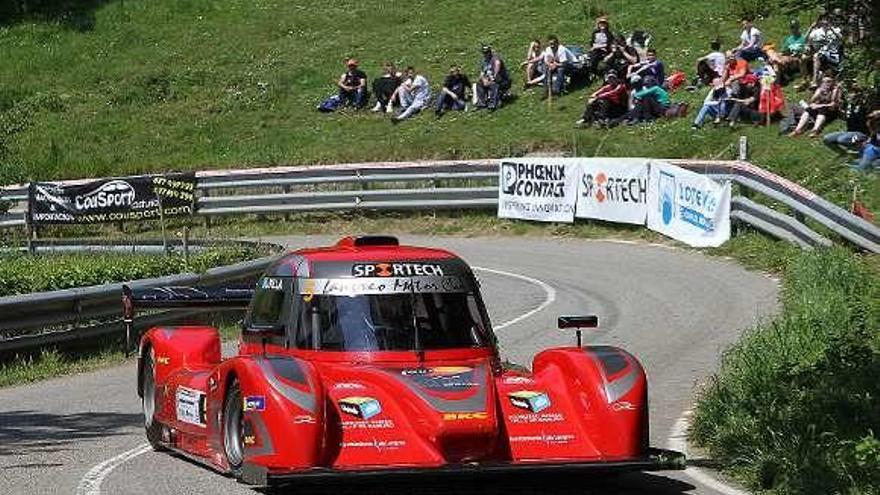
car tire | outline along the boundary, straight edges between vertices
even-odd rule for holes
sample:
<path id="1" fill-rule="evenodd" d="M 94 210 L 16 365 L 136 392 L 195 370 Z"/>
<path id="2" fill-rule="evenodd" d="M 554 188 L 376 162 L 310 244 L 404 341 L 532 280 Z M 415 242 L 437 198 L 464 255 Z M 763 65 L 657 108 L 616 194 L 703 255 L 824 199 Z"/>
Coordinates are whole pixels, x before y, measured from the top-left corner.
<path id="1" fill-rule="evenodd" d="M 222 436 L 224 453 L 232 475 L 239 479 L 244 458 L 244 445 L 243 441 L 244 425 L 243 399 L 239 382 L 234 379 L 227 389 L 224 401 L 222 419 Z"/>
<path id="2" fill-rule="evenodd" d="M 164 450 L 161 443 L 162 433 L 162 425 L 155 419 L 156 407 L 156 390 L 155 357 L 154 352 L 151 347 L 143 358 L 142 375 L 142 409 L 144 416 L 144 423 L 147 440 L 154 450 Z"/>

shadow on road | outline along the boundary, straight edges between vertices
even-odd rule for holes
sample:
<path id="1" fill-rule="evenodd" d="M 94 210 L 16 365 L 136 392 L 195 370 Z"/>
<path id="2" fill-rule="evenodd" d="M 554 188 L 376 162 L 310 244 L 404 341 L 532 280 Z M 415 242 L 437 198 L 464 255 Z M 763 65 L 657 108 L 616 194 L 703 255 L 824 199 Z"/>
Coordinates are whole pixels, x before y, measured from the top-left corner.
<path id="1" fill-rule="evenodd" d="M 268 495 L 283 495 L 287 494 L 308 495 L 409 495 L 416 493 L 423 495 L 447 495 L 451 493 L 458 495 L 533 495 L 541 494 L 554 495 L 610 495 L 663 494 L 672 495 L 689 493 L 696 489 L 694 485 L 658 474 L 647 473 L 607 474 L 596 474 L 590 475 L 570 475 L 549 477 L 537 475 L 523 475 L 496 477 L 475 480 L 459 479 L 443 481 L 428 481 L 421 483 L 350 484 L 336 483 L 325 485 L 299 485 L 290 487 L 261 491 Z"/>
<path id="2" fill-rule="evenodd" d="M 141 414 L 131 414 L 95 412 L 61 415 L 26 410 L 0 412 L 0 456 L 19 455 L 37 452 L 56 452 L 68 449 L 67 445 L 86 439 L 97 439 L 130 433 L 132 428 L 142 424 L 143 418 Z"/>

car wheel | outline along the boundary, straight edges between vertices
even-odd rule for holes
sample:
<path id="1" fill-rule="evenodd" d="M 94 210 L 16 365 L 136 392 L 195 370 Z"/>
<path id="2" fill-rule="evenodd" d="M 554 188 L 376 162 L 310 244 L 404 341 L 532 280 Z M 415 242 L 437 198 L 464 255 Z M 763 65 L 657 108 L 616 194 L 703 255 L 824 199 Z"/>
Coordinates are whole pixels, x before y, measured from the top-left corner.
<path id="1" fill-rule="evenodd" d="M 239 383 L 236 379 L 230 385 L 227 390 L 224 402 L 222 419 L 224 452 L 231 471 L 234 476 L 239 477 L 244 457 L 243 440 L 244 421 L 243 406 L 243 399 Z"/>
<path id="2" fill-rule="evenodd" d="M 162 450 L 161 441 L 162 425 L 155 418 L 156 404 L 155 356 L 152 347 L 144 357 L 142 372 L 142 382 L 143 386 L 142 409 L 144 416 L 144 421 L 146 436 L 151 446 L 156 450 Z"/>

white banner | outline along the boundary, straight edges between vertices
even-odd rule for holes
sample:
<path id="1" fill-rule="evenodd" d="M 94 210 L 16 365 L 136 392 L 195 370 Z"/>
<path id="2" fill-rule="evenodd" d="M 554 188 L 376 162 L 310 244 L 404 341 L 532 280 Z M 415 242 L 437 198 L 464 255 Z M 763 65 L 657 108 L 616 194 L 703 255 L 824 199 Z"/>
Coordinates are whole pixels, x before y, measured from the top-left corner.
<path id="1" fill-rule="evenodd" d="M 574 161 L 557 158 L 519 158 L 502 160 L 499 169 L 499 192 L 498 217 L 553 222 L 573 222 L 578 175 L 578 165 Z"/>
<path id="2" fill-rule="evenodd" d="M 723 186 L 707 177 L 661 161 L 651 161 L 648 197 L 648 207 L 647 224 L 648 228 L 683 242 L 694 247 L 718 247 L 730 238 L 730 183 L 726 182 Z"/>
<path id="3" fill-rule="evenodd" d="M 646 220 L 647 206 L 648 177 L 649 173 L 648 160 L 636 158 L 586 158 L 580 160 L 580 169 L 578 173 L 578 186 L 576 212 L 577 218 L 589 218 L 617 222 L 644 225 Z"/>

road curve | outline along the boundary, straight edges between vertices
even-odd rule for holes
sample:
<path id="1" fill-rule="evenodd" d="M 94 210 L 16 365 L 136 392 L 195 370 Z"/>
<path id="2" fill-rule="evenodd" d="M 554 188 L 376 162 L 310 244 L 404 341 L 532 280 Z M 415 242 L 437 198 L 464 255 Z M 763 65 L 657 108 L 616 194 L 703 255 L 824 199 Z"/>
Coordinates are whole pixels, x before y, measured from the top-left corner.
<path id="1" fill-rule="evenodd" d="M 691 405 L 695 384 L 714 370 L 722 350 L 737 339 L 743 329 L 776 312 L 777 284 L 766 276 L 745 270 L 732 262 L 665 247 L 615 242 L 520 238 L 403 238 L 408 243 L 451 248 L 474 266 L 486 268 L 477 272 L 494 326 L 510 322 L 498 331 L 503 354 L 512 361 L 529 364 L 533 354 L 546 347 L 571 344 L 573 336 L 555 330 L 555 319 L 558 314 L 594 312 L 600 316 L 601 329 L 586 335 L 586 341 L 607 343 L 626 347 L 642 361 L 649 375 L 651 403 L 651 438 L 654 445 L 665 446 L 671 429 L 684 410 Z M 253 490 L 183 459 L 140 449 L 144 441 L 133 361 L 120 366 L 20 387 L 0 389 L 0 480 L 3 493 L 80 494 L 202 494 L 228 493 L 255 494 Z M 542 493 L 555 494 L 718 493 L 681 474 L 654 473 L 592 479 L 494 481 L 491 485 L 423 485 L 416 487 L 312 487 L 305 493 L 406 493 L 525 494 Z M 332 241 L 325 237 L 274 238 L 292 247 L 315 245 Z"/>

